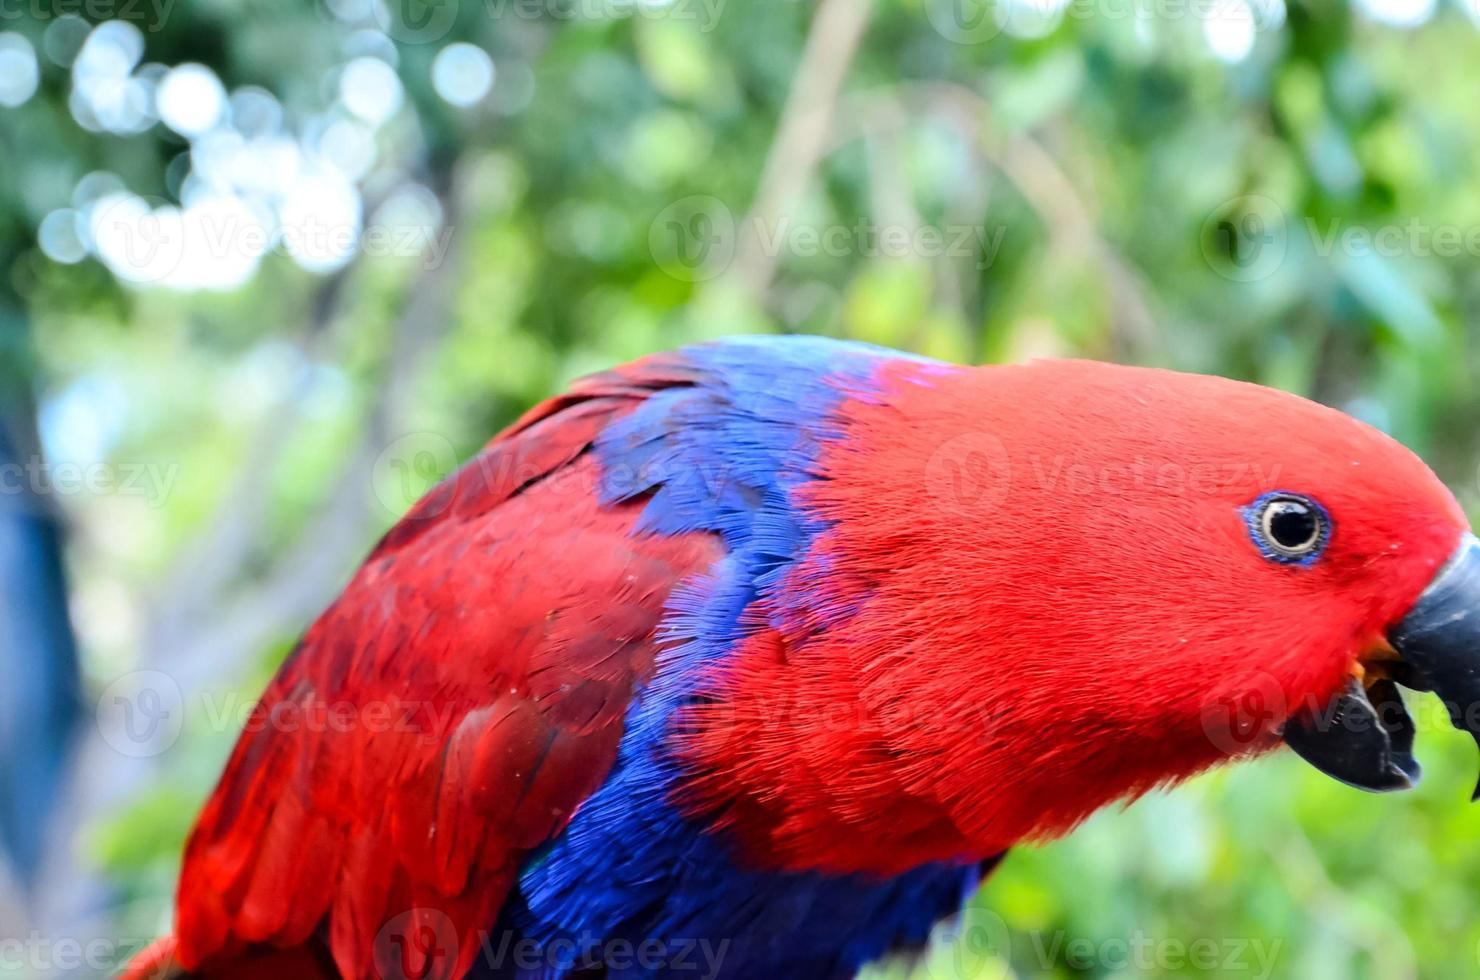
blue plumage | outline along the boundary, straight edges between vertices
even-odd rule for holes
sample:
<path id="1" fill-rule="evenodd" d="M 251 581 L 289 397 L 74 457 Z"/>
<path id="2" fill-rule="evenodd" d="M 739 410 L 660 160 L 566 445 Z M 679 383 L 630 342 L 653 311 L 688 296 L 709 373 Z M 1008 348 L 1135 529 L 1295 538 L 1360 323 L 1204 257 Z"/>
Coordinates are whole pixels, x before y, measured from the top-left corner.
<path id="1" fill-rule="evenodd" d="M 818 444 L 834 436 L 826 421 L 842 392 L 868 398 L 880 360 L 897 354 L 862 345 L 792 338 L 736 341 L 693 349 L 686 356 L 705 375 L 702 384 L 661 392 L 603 434 L 595 446 L 605 474 L 601 493 L 610 502 L 648 496 L 641 528 L 654 534 L 707 530 L 721 534 L 729 553 L 711 578 L 676 595 L 666 629 L 672 642 L 649 685 L 632 704 L 617 765 L 603 786 L 581 807 L 568 829 L 526 865 L 482 960 L 485 975 L 526 979 L 600 975 L 610 978 L 693 977 L 843 978 L 892 950 L 921 945 L 935 922 L 959 908 L 979 880 L 978 867 L 929 866 L 892 879 L 755 871 L 739 867 L 724 836 L 708 834 L 671 804 L 671 791 L 681 775 L 666 750 L 673 712 L 693 695 L 700 666 L 720 659 L 754 626 L 741 615 L 801 557 L 821 527 L 793 505 L 793 489 L 813 476 Z M 533 940 L 542 951 L 517 963 L 509 937 Z M 645 940 L 649 956 L 636 955 Z"/>

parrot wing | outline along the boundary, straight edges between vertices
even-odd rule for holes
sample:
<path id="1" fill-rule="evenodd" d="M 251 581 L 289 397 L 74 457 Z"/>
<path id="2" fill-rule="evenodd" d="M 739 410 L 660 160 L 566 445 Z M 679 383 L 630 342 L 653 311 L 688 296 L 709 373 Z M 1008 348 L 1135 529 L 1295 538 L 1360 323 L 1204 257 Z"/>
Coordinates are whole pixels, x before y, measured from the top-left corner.
<path id="1" fill-rule="evenodd" d="M 600 504 L 598 463 L 588 450 L 599 432 L 656 392 L 697 380 L 681 359 L 660 356 L 591 378 L 530 412 L 413 508 L 382 540 L 336 602 L 309 629 L 257 705 L 187 846 L 181 880 L 173 959 L 186 970 L 321 943 L 342 976 L 450 976 L 463 974 L 478 951 L 480 931 L 491 927 L 527 853 L 561 832 L 580 803 L 604 781 L 615 759 L 629 702 L 655 661 L 655 631 L 674 586 L 713 565 L 724 550 L 715 535 L 634 535 L 642 501 Z"/>

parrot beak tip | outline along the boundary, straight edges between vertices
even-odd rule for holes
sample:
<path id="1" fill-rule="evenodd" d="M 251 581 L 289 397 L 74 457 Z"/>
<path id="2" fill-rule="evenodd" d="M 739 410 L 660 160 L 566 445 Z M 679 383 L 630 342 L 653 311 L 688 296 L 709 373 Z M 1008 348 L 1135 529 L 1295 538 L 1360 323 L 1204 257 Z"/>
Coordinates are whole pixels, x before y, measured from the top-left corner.
<path id="1" fill-rule="evenodd" d="M 1283 728 L 1286 743 L 1315 767 L 1345 784 L 1377 793 L 1412 788 L 1422 774 L 1412 751 L 1417 728 L 1405 709 L 1398 685 L 1439 695 L 1455 727 L 1470 733 L 1480 747 L 1480 539 L 1467 533 L 1452 559 L 1442 568 L 1405 618 L 1387 636 L 1400 660 L 1382 660 L 1382 672 L 1358 671 L 1321 711 L 1305 711 L 1291 717 Z M 1477 782 L 1471 801 L 1480 803 L 1480 786 Z"/>
<path id="2" fill-rule="evenodd" d="M 1409 674 L 1404 684 L 1432 691 L 1442 700 L 1455 727 L 1471 734 L 1480 748 L 1480 539 L 1467 533 L 1452 559 L 1443 567 L 1403 621 L 1389 633 L 1389 642 L 1402 658 L 1404 668 Z M 1477 783 L 1470 802 L 1480 801 L 1480 783 Z"/>

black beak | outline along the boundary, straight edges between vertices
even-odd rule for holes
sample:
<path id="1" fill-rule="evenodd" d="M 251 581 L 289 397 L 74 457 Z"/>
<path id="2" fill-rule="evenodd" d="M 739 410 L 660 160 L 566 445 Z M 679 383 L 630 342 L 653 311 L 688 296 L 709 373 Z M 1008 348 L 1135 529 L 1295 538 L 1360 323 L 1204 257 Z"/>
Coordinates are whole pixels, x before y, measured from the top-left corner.
<path id="1" fill-rule="evenodd" d="M 1288 720 L 1283 733 L 1287 744 L 1315 767 L 1350 786 L 1376 792 L 1409 788 L 1417 782 L 1421 771 L 1412 754 L 1415 727 L 1394 681 L 1414 690 L 1435 692 L 1444 703 L 1454 725 L 1480 740 L 1480 539 L 1467 534 L 1455 556 L 1446 564 L 1403 621 L 1390 631 L 1388 640 L 1401 659 L 1384 665 L 1389 676 L 1365 686 L 1353 679 L 1323 711 L 1302 713 Z M 1480 799 L 1479 785 L 1472 799 Z"/>

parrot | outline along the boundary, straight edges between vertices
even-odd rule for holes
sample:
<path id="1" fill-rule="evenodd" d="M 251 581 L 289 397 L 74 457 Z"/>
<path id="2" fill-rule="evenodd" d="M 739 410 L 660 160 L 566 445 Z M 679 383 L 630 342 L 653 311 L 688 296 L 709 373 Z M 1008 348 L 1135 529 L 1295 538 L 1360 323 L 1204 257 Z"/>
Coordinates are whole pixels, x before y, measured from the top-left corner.
<path id="1" fill-rule="evenodd" d="M 1327 776 L 1372 793 L 1411 788 L 1421 776 L 1403 690 L 1438 694 L 1456 726 L 1480 739 L 1480 545 L 1457 498 L 1417 455 L 1373 426 L 1292 393 L 1218 377 L 1068 358 L 967 367 L 852 341 L 797 335 L 710 340 L 594 374 L 531 410 L 421 498 L 395 523 L 282 664 L 255 707 L 185 845 L 171 933 L 137 954 L 123 976 L 226 978 L 846 978 L 884 957 L 918 955 L 1011 849 L 1063 837 L 1095 811 L 1286 746 Z"/>

